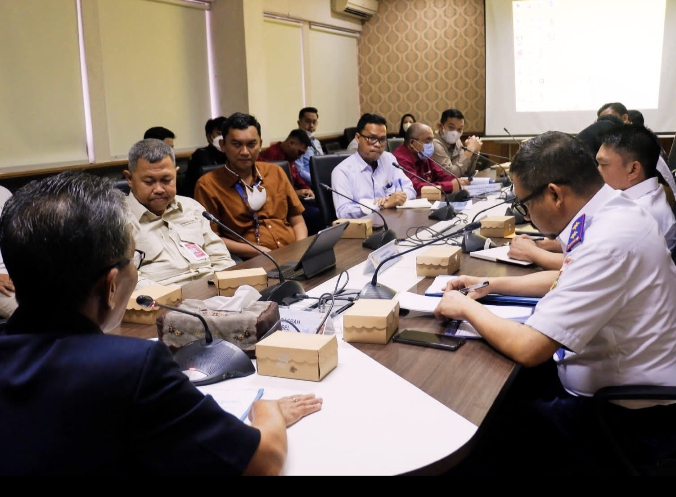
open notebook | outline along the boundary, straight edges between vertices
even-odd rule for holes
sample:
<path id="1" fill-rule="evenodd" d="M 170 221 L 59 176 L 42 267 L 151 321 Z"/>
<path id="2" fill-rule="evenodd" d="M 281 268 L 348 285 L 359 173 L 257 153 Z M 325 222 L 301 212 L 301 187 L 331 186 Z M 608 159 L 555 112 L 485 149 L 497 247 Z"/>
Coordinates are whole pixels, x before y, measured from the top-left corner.
<path id="1" fill-rule="evenodd" d="M 475 251 L 470 253 L 470 256 L 477 258 L 495 262 L 505 262 L 524 266 L 528 266 L 532 264 L 531 262 L 524 261 L 511 258 L 507 255 L 510 247 L 506 245 L 488 249 Z"/>

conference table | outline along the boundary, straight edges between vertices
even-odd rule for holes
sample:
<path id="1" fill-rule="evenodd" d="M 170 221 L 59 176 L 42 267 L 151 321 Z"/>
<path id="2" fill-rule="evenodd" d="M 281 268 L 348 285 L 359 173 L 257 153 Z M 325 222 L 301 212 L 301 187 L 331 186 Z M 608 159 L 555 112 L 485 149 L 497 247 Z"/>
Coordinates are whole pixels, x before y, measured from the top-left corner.
<path id="1" fill-rule="evenodd" d="M 219 393 L 224 389 L 264 388 L 264 398 L 311 392 L 324 398 L 323 409 L 289 428 L 289 456 L 284 475 L 359 475 L 440 474 L 452 467 L 468 454 L 480 428 L 490 422 L 491 413 L 507 390 L 519 367 L 482 340 L 469 340 L 455 352 L 391 342 L 385 344 L 347 343 L 342 340 L 342 329 L 338 326 L 338 366 L 319 382 L 275 378 L 256 374 L 201 388 L 205 393 Z M 497 204 L 480 215 L 504 215 L 505 205 L 496 198 L 489 198 L 449 221 L 428 220 L 429 209 L 390 209 L 382 212 L 389 228 L 395 230 L 399 238 L 431 239 L 434 233 L 454 225 L 444 233 L 451 233 L 474 219 L 476 213 Z M 341 239 L 335 247 L 336 267 L 302 283 L 308 295 L 317 296 L 333 289 L 338 276 L 346 270 L 350 276 L 347 288 L 360 290 L 373 274 L 362 274 L 364 262 L 371 251 L 362 247 L 360 239 Z M 434 279 L 415 276 L 415 256 L 425 251 L 423 247 L 403 257 L 391 267 L 379 273 L 378 281 L 400 291 L 423 294 Z M 535 268 L 486 261 L 462 254 L 458 274 L 494 276 L 524 275 L 533 272 Z M 445 326 L 431 315 L 414 311 L 408 314 L 401 312 L 398 330 L 409 328 L 443 333 Z M 269 253 L 280 264 L 299 259 L 311 241 L 311 237 Z M 111 333 L 150 339 L 157 337 L 157 326 L 124 323 Z M 205 299 L 217 294 L 214 286 L 202 280 L 183 287 L 183 298 Z M 275 268 L 269 259 L 261 255 L 237 265 L 233 269 L 262 267 L 269 271 Z M 411 245 L 401 241 L 400 253 Z"/>

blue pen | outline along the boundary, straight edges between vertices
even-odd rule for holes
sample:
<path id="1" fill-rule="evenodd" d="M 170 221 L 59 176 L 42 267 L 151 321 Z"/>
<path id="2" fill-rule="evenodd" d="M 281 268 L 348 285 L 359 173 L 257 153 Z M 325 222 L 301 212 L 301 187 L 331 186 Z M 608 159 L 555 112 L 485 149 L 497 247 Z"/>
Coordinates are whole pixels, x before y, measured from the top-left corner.
<path id="1" fill-rule="evenodd" d="M 402 191 L 403 193 L 403 187 L 401 178 L 399 178 L 398 181 L 399 187 L 401 192 Z"/>

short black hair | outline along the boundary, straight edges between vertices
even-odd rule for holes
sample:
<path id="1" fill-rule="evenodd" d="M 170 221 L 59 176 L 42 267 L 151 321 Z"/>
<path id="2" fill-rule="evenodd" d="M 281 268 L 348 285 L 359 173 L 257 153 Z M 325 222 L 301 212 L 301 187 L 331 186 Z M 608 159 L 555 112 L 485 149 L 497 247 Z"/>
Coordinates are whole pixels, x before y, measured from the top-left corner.
<path id="1" fill-rule="evenodd" d="M 644 125 L 644 117 L 642 113 L 638 110 L 628 110 L 628 114 L 630 122 L 632 123 Z"/>
<path id="2" fill-rule="evenodd" d="M 441 115 L 440 122 L 443 125 L 448 119 L 453 118 L 462 119 L 464 120 L 465 118 L 463 114 L 460 110 L 452 108 L 451 109 L 447 109 L 443 111 Z"/>
<path id="3" fill-rule="evenodd" d="M 175 139 L 175 134 L 170 130 L 166 128 L 159 126 L 155 126 L 157 127 L 152 127 L 147 130 L 144 134 L 143 139 L 153 138 L 163 140 L 167 138 Z"/>
<path id="4" fill-rule="evenodd" d="M 656 166 L 661 152 L 661 146 L 657 137 L 651 130 L 640 124 L 634 123 L 619 125 L 608 130 L 601 137 L 601 143 L 612 149 L 622 157 L 623 162 L 638 161 L 641 165 L 647 178 L 655 177 L 657 174 Z"/>
<path id="5" fill-rule="evenodd" d="M 522 143 L 510 166 L 510 174 L 518 177 L 520 184 L 526 189 L 532 192 L 544 185 L 551 183 L 568 185 L 575 194 L 582 196 L 592 196 L 603 186 L 604 181 L 598 170 L 596 161 L 589 149 L 582 141 L 568 134 L 557 131 L 549 131 Z"/>
<path id="6" fill-rule="evenodd" d="M 387 127 L 387 123 L 384 117 L 377 114 L 364 113 L 360 118 L 357 124 L 357 132 L 361 134 L 367 124 L 371 124 L 382 125 Z"/>
<path id="7" fill-rule="evenodd" d="M 225 116 L 220 116 L 215 118 L 208 120 L 205 125 L 205 133 L 207 137 L 210 137 L 213 131 L 216 130 L 221 131 L 226 118 Z"/>
<path id="8" fill-rule="evenodd" d="M 262 137 L 261 132 L 261 126 L 254 116 L 244 113 L 236 112 L 227 117 L 227 119 L 223 122 L 222 131 L 222 137 L 226 137 L 230 129 L 246 130 L 253 125 L 257 130 L 260 138 Z"/>
<path id="9" fill-rule="evenodd" d="M 622 116 L 629 113 L 626 106 L 619 102 L 610 102 L 612 103 L 607 103 L 603 105 L 598 109 L 597 114 L 598 118 L 602 112 L 609 108 L 611 109 L 620 116 Z"/>
<path id="10" fill-rule="evenodd" d="M 299 111 L 299 115 L 298 116 L 299 120 L 303 119 L 304 115 L 307 113 L 312 113 L 317 114 L 317 118 L 318 116 L 318 110 L 314 107 L 304 107 Z"/>
<path id="11" fill-rule="evenodd" d="M 81 172 L 68 171 L 40 180 L 33 181 L 16 191 L 5 204 L 0 221 L 0 244 L 3 258 L 16 290 L 17 301 L 21 304 L 32 301 L 53 308 L 60 307 L 75 309 L 83 303 L 99 278 L 116 265 L 128 262 L 127 253 L 132 242 L 132 234 L 128 224 L 128 210 L 123 192 L 115 187 L 112 179 Z M 45 297 L 39 281 L 58 282 L 59 290 Z"/>
<path id="12" fill-rule="evenodd" d="M 296 139 L 300 143 L 304 145 L 308 148 L 312 146 L 312 143 L 309 136 L 305 130 L 301 129 L 293 129 L 289 134 L 286 140 L 292 139 Z"/>

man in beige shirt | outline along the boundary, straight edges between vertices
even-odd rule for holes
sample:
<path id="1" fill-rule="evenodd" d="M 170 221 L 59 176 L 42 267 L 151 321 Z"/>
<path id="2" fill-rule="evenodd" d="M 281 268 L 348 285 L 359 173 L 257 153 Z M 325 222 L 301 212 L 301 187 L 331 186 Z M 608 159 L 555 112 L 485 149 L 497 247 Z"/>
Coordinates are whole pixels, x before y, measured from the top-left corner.
<path id="1" fill-rule="evenodd" d="M 168 144 L 156 139 L 144 139 L 130 148 L 128 170 L 123 171 L 131 190 L 126 200 L 130 210 L 130 220 L 137 249 L 145 252 L 145 258 L 139 270 L 137 289 L 152 284 L 183 284 L 205 277 L 211 277 L 215 271 L 227 269 L 235 264 L 225 244 L 212 230 L 209 221 L 202 216 L 204 207 L 193 199 L 176 195 L 176 168 L 174 151 Z"/>
<path id="2" fill-rule="evenodd" d="M 437 124 L 437 130 L 434 134 L 434 154 L 432 159 L 447 172 L 459 178 L 471 176 L 475 172 L 478 158 L 483 143 L 479 137 L 471 136 L 466 139 L 464 145 L 461 139 L 465 124 L 464 115 L 457 109 L 448 109 L 442 112 L 440 120 Z M 463 149 L 465 146 L 468 150 Z"/>

